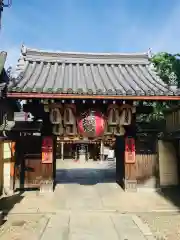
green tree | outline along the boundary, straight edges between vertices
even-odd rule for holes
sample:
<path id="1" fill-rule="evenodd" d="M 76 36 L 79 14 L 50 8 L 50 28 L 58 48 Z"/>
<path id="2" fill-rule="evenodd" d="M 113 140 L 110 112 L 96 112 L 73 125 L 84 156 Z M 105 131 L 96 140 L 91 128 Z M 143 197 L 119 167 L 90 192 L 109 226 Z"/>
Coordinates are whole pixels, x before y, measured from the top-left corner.
<path id="1" fill-rule="evenodd" d="M 156 70 L 161 79 L 167 84 L 170 85 L 175 85 L 179 87 L 180 87 L 180 54 L 172 54 L 165 52 L 161 52 L 152 56 L 151 61 L 153 63 Z"/>
<path id="2" fill-rule="evenodd" d="M 166 84 L 175 86 L 180 87 L 180 54 L 172 54 L 165 52 L 161 52 L 152 56 L 151 61 L 153 64 L 157 73 L 159 76 Z M 160 121 L 164 119 L 164 117 L 163 110 L 164 110 L 172 105 L 177 104 L 177 102 L 173 101 L 168 101 L 164 102 L 160 101 L 156 101 L 158 102 L 148 103 L 154 107 L 154 112 L 148 115 L 144 115 L 142 114 L 139 116 L 142 121 L 150 122 L 155 121 Z"/>

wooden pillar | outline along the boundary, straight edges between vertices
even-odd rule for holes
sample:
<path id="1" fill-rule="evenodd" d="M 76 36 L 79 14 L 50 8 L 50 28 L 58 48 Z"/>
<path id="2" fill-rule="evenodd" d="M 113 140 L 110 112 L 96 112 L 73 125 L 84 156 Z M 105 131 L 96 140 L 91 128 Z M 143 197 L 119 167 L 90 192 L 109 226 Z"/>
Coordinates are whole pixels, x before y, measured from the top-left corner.
<path id="1" fill-rule="evenodd" d="M 126 191 L 136 191 L 137 189 L 136 171 L 136 165 L 135 148 L 135 139 L 132 137 L 126 137 L 125 140 L 125 181 L 124 186 Z"/>
<path id="2" fill-rule="evenodd" d="M 54 177 L 53 179 L 54 174 L 53 173 L 55 156 L 53 155 L 55 154 L 54 147 L 54 140 L 52 136 L 45 136 L 47 137 L 43 137 L 42 144 L 42 179 L 40 185 L 40 191 L 43 192 L 51 192 L 53 191 L 54 183 Z"/>
<path id="3" fill-rule="evenodd" d="M 136 118 L 136 114 L 135 111 L 132 115 L 132 119 L 131 124 L 127 126 L 125 138 L 125 168 L 124 185 L 125 191 L 137 191 L 137 181 L 136 176 L 137 178 L 136 169 L 136 164 L 135 145 L 135 134 L 136 136 L 135 128 Z"/>
<path id="4" fill-rule="evenodd" d="M 16 190 L 14 188 L 16 187 L 14 185 L 15 181 L 15 144 L 17 143 L 13 142 L 11 144 L 11 155 L 10 170 L 10 190 L 12 191 Z"/>
<path id="5" fill-rule="evenodd" d="M 3 190 L 3 185 L 4 173 L 3 175 L 4 171 L 3 165 L 4 167 L 3 158 L 3 142 L 4 141 L 0 140 L 0 196 L 2 194 Z"/>
<path id="6" fill-rule="evenodd" d="M 116 136 L 115 147 L 116 166 L 116 181 L 123 189 L 124 187 L 125 170 L 125 156 L 124 151 L 125 153 L 125 148 L 124 135 L 117 134 Z"/>
<path id="7" fill-rule="evenodd" d="M 61 160 L 64 160 L 64 142 L 61 142 Z"/>

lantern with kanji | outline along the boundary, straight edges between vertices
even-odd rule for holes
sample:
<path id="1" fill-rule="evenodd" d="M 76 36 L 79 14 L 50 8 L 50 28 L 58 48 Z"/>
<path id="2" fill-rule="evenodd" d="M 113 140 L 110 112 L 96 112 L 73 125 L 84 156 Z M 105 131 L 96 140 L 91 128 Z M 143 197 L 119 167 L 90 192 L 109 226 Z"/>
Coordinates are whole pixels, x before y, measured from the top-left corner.
<path id="1" fill-rule="evenodd" d="M 91 138 L 98 137 L 102 136 L 104 134 L 105 126 L 105 120 L 102 114 L 103 113 L 101 113 L 97 111 L 89 110 L 88 112 L 82 115 L 78 122 L 78 128 L 79 132 L 82 136 Z"/>

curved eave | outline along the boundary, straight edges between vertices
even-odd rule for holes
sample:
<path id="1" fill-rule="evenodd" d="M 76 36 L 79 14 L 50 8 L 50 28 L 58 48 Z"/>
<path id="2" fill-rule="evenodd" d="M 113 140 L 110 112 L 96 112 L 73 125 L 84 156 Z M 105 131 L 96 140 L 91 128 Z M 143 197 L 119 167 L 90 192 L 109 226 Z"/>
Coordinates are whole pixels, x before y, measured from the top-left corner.
<path id="1" fill-rule="evenodd" d="M 122 96 L 112 95 L 114 96 L 108 95 L 84 95 L 66 94 L 61 94 L 43 93 L 21 93 L 9 92 L 8 94 L 7 92 L 7 97 L 11 98 L 22 99 L 45 99 L 97 99 L 121 100 L 121 99 L 126 100 L 180 100 L 180 96 L 158 96 L 159 95 L 153 96 Z"/>

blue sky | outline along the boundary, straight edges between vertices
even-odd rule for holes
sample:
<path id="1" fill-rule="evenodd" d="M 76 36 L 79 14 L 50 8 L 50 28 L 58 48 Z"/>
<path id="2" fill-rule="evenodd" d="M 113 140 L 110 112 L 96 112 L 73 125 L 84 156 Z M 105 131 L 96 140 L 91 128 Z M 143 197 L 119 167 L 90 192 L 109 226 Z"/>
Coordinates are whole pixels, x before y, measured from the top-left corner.
<path id="1" fill-rule="evenodd" d="M 8 51 L 8 65 L 15 65 L 20 53 L 20 48 L 22 43 L 29 47 L 49 50 L 95 52 L 146 52 L 151 47 L 153 52 L 161 51 L 179 52 L 180 46 L 180 29 L 179 25 L 180 19 L 180 0 L 50 0 L 13 0 L 13 6 L 9 9 L 5 9 L 3 13 L 2 26 L 0 37 L 0 49 Z"/>

